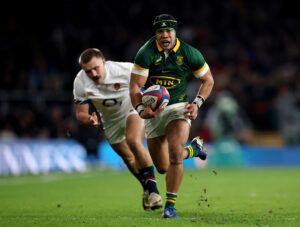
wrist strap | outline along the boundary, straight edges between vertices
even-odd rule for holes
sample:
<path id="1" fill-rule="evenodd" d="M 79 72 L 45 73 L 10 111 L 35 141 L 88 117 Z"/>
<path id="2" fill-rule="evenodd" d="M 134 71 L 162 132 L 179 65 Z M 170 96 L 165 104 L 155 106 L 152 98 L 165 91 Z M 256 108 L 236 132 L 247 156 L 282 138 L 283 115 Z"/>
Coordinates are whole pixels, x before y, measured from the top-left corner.
<path id="1" fill-rule="evenodd" d="M 138 113 L 140 116 L 141 114 L 145 109 L 145 107 L 143 103 L 142 102 L 138 104 L 137 104 L 135 108 L 135 109 Z"/>
<path id="2" fill-rule="evenodd" d="M 202 104 L 203 104 L 205 100 L 202 96 L 198 95 L 194 100 L 193 103 L 197 105 L 198 108 L 200 108 Z"/>

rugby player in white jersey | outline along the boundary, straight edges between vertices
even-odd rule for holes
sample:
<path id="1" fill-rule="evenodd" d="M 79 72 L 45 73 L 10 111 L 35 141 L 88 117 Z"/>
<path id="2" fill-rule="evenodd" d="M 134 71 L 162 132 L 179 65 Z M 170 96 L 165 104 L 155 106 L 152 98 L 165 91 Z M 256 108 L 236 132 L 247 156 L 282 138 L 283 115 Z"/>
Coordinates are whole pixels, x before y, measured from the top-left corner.
<path id="1" fill-rule="evenodd" d="M 95 48 L 90 48 L 83 51 L 79 58 L 79 62 L 81 69 L 78 73 L 74 81 L 74 87 L 73 92 L 75 103 L 76 118 L 80 123 L 94 127 L 102 126 L 106 137 L 114 151 L 121 157 L 131 172 L 139 181 L 143 187 L 143 206 L 145 210 L 154 210 L 162 207 L 162 199 L 157 188 L 154 172 L 153 163 L 149 154 L 143 145 L 144 135 L 144 121 L 138 114 L 132 106 L 129 93 L 129 84 L 131 71 L 133 64 L 125 62 L 106 61 L 104 56 L 100 50 Z M 94 112 L 89 115 L 89 105 L 93 105 L 98 113 Z"/>

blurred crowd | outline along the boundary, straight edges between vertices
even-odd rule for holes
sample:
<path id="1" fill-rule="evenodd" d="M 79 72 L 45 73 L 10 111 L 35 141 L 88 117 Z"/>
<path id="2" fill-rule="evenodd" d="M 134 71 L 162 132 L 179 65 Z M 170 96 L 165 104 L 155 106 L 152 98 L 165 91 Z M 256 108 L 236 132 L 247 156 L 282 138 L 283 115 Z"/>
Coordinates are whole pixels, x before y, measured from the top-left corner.
<path id="1" fill-rule="evenodd" d="M 103 138 L 103 133 L 92 129 L 87 129 L 77 124 L 74 117 L 72 98 L 73 80 L 79 70 L 78 57 L 82 50 L 89 47 L 96 47 L 102 50 L 108 59 L 119 61 L 132 61 L 137 50 L 153 33 L 151 25 L 153 18 L 160 13 L 171 13 L 178 21 L 178 36 L 199 49 L 203 54 L 210 67 L 215 79 L 214 91 L 201 110 L 198 118 L 193 124 L 191 137 L 200 134 L 209 142 L 224 134 L 234 136 L 242 143 L 248 143 L 252 131 L 277 131 L 287 144 L 300 144 L 300 24 L 297 9 L 285 1 L 253 1 L 239 0 L 209 1 L 187 0 L 178 5 L 171 1 L 157 1 L 153 0 L 143 1 L 99 1 L 95 0 L 83 1 L 60 0 L 62 1 L 38 1 L 31 5 L 26 1 L 10 1 L 1 16 L 0 56 L 1 60 L 0 93 L 0 137 L 11 138 L 74 138 L 92 147 Z M 189 96 L 194 97 L 198 85 L 196 80 L 190 79 Z"/>

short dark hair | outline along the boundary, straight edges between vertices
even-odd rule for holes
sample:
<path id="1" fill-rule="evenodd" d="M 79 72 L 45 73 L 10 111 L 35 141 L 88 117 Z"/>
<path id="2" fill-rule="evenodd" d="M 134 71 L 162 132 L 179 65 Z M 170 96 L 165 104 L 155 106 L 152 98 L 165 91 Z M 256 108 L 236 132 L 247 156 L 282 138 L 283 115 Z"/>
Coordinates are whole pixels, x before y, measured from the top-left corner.
<path id="1" fill-rule="evenodd" d="M 104 59 L 104 55 L 103 54 L 99 49 L 95 48 L 89 48 L 85 50 L 80 54 L 79 61 L 79 63 L 80 65 L 88 63 L 93 57 L 95 57 Z"/>
<path id="2" fill-rule="evenodd" d="M 157 16 L 156 16 L 153 22 L 153 26 L 154 32 L 159 31 L 157 30 L 168 29 L 172 29 L 177 30 L 177 22 L 175 18 L 172 15 L 168 14 L 161 14 Z"/>

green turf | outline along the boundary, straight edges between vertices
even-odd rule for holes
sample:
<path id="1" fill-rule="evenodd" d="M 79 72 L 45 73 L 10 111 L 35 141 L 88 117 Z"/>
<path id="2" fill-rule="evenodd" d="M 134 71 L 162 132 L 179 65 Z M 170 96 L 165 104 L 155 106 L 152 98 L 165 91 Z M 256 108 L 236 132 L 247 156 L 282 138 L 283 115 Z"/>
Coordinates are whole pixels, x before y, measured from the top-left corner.
<path id="1" fill-rule="evenodd" d="M 141 206 L 141 187 L 127 171 L 122 172 L 103 170 L 96 170 L 79 174 L 64 174 L 60 173 L 40 176 L 0 177 L 0 226 L 132 226 L 256 226 L 300 226 L 300 169 L 208 169 L 195 171 L 186 171 L 178 198 L 176 207 L 180 218 L 175 220 L 168 220 L 161 218 L 161 211 L 145 212 Z M 158 180 L 161 193 L 165 194 L 164 175 L 158 175 Z"/>

